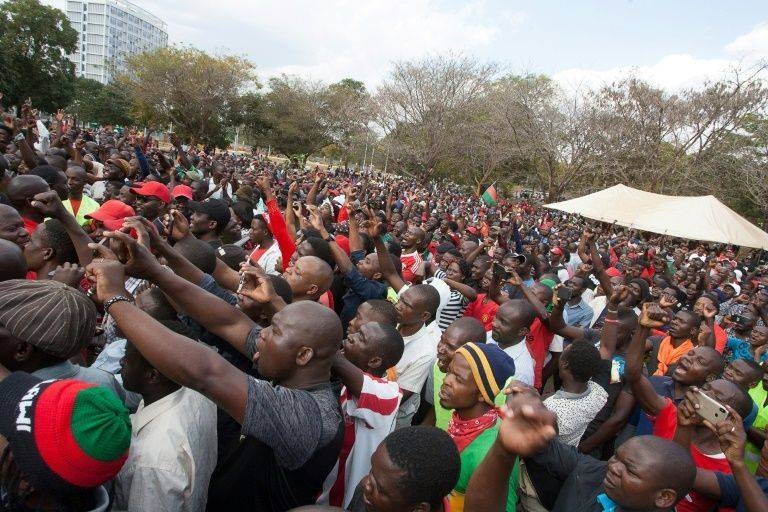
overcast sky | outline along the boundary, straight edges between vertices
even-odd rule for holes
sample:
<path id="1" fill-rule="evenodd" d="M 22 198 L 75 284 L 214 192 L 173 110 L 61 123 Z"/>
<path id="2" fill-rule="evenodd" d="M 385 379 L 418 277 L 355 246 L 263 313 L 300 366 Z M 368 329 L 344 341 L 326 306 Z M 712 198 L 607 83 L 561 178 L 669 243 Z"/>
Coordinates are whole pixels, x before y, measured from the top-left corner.
<path id="1" fill-rule="evenodd" d="M 373 88 L 385 77 L 392 61 L 454 51 L 502 64 L 510 72 L 541 72 L 551 75 L 567 87 L 591 86 L 632 72 L 670 90 L 697 84 L 709 77 L 716 77 L 734 65 L 749 65 L 768 57 L 768 0 L 730 2 L 703 0 L 692 1 L 610 0 L 596 1 L 428 0 L 145 0 L 134 2 L 168 22 L 171 43 L 191 44 L 209 51 L 242 54 L 255 63 L 262 79 L 277 73 L 295 73 L 330 82 L 349 77 L 360 79 Z"/>

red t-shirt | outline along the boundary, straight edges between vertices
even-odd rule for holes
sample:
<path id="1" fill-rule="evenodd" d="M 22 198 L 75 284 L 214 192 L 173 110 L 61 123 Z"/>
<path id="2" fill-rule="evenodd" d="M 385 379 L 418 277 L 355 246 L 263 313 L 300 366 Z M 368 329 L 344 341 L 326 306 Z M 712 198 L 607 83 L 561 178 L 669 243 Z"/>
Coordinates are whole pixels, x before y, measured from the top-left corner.
<path id="1" fill-rule="evenodd" d="M 534 360 L 534 387 L 541 388 L 542 384 L 542 376 L 544 363 L 551 343 L 555 335 L 541 322 L 540 318 L 536 318 L 531 325 L 529 333 L 526 340 L 527 347 L 531 356 Z"/>
<path id="2" fill-rule="evenodd" d="M 481 322 L 487 332 L 492 330 L 492 324 L 499 306 L 496 302 L 490 299 L 486 299 L 488 294 L 482 293 L 477 295 L 477 299 L 468 305 L 464 312 L 464 316 L 475 318 Z"/>
<path id="3" fill-rule="evenodd" d="M 418 252 L 415 252 L 401 255 L 402 273 L 402 279 L 408 283 L 413 283 L 416 274 L 423 260 Z"/>
<path id="4" fill-rule="evenodd" d="M 23 223 L 25 228 L 28 232 L 30 235 L 35 232 L 39 224 L 39 223 L 25 217 L 22 217 Z"/>
<path id="5" fill-rule="evenodd" d="M 720 325 L 714 324 L 715 345 L 715 349 L 722 355 L 724 352 L 727 341 L 728 335 Z"/>
<path id="6" fill-rule="evenodd" d="M 677 426 L 677 408 L 671 399 L 666 398 L 666 405 L 655 418 L 650 418 L 653 423 L 653 435 L 670 440 L 674 439 Z M 702 469 L 722 472 L 727 474 L 731 474 L 730 466 L 723 453 L 711 455 L 702 453 L 695 445 L 691 444 L 690 450 L 692 458 L 696 467 Z M 678 503 L 676 508 L 677 512 L 703 512 L 713 510 L 717 502 L 692 490 L 689 495 Z M 731 509 L 719 509 L 722 511 Z"/>

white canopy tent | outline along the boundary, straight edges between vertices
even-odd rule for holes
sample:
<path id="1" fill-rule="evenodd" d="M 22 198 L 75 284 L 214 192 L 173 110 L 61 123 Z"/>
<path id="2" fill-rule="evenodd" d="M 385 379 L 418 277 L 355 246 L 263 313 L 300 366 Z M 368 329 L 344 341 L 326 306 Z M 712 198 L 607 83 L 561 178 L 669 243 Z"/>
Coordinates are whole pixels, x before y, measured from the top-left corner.
<path id="1" fill-rule="evenodd" d="M 619 184 L 601 191 L 570 200 L 545 205 L 545 207 L 583 216 L 595 220 L 616 224 L 634 229 L 694 240 L 725 243 L 754 248 L 768 249 L 768 234 L 752 224 L 711 195 L 691 197 L 677 196 L 669 196 L 647 192 Z"/>

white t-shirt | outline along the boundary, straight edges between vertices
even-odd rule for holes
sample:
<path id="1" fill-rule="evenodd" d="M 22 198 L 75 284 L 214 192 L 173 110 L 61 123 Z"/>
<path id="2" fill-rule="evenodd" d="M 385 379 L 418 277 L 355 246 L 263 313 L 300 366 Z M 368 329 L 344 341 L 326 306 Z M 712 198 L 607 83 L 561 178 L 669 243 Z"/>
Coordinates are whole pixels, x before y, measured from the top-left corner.
<path id="1" fill-rule="evenodd" d="M 559 389 L 555 394 L 544 400 L 544 405 L 557 415 L 558 431 L 558 440 L 572 446 L 577 446 L 587 427 L 607 402 L 608 395 L 605 389 L 593 381 L 589 381 L 585 392 L 581 394 L 572 394 Z"/>
<path id="2" fill-rule="evenodd" d="M 277 242 L 274 242 L 271 247 L 262 254 L 257 261 L 258 265 L 263 268 L 266 274 L 279 276 L 280 274 L 276 269 L 276 264 L 278 259 L 281 259 L 282 255 Z M 251 255 L 253 255 L 252 251 Z"/>
<path id="3" fill-rule="evenodd" d="M 419 396 L 436 356 L 437 346 L 440 339 L 440 331 L 431 324 L 424 326 L 417 332 L 410 336 L 404 337 L 404 349 L 402 357 L 395 367 L 396 375 L 396 381 L 402 390 L 410 391 L 414 394 L 403 402 L 400 407 L 397 420 L 397 427 L 407 426 L 418 408 L 419 402 Z"/>
<path id="4" fill-rule="evenodd" d="M 371 466 L 371 456 L 383 440 L 395 427 L 395 422 L 402 395 L 401 391 L 397 383 L 374 377 L 364 372 L 361 394 L 357 398 L 349 394 L 346 387 L 342 389 L 340 401 L 347 427 L 345 437 L 351 434 L 353 438 L 352 447 L 344 462 L 345 466 L 343 482 L 339 481 L 339 460 L 324 482 L 322 495 L 317 500 L 317 504 L 328 504 L 331 490 L 340 486 L 344 494 L 342 506 L 347 508 L 361 479 L 369 473 Z"/>
<path id="5" fill-rule="evenodd" d="M 534 372 L 534 361 L 527 347 L 525 340 L 502 350 L 514 359 L 515 367 L 515 373 L 513 378 L 528 385 L 533 386 L 535 381 Z"/>

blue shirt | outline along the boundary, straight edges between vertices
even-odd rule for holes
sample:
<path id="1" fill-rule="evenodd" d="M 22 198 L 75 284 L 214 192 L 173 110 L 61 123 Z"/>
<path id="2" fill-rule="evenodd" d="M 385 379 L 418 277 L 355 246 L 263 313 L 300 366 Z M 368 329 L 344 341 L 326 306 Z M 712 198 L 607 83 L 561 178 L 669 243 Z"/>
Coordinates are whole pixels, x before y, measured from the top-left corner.
<path id="1" fill-rule="evenodd" d="M 733 475 L 716 472 L 715 473 L 721 493 L 721 499 L 719 503 L 719 507 L 730 508 L 735 508 L 736 512 L 747 512 L 746 508 Z M 755 477 L 757 482 L 764 494 L 768 495 L 768 479 L 759 477 Z"/>
<path id="2" fill-rule="evenodd" d="M 727 341 L 725 348 L 726 354 L 726 361 L 729 362 L 740 359 L 747 360 L 754 360 L 754 356 L 750 351 L 750 344 L 746 341 L 729 335 Z M 768 358 L 768 351 L 761 356 L 760 363 L 765 362 Z"/>
<path id="3" fill-rule="evenodd" d="M 364 302 L 371 299 L 382 299 L 386 298 L 387 292 L 387 286 L 383 283 L 363 277 L 357 269 L 356 264 L 367 256 L 364 251 L 360 250 L 351 252 L 350 256 L 353 266 L 347 273 L 344 280 L 349 289 L 343 297 L 343 307 L 340 315 L 345 334 L 350 321 L 351 321 L 356 314 L 359 306 Z"/>
<path id="4" fill-rule="evenodd" d="M 566 304 L 563 313 L 563 317 L 567 325 L 571 326 L 584 327 L 589 326 L 594 314 L 593 310 L 584 300 L 580 300 L 580 302 L 575 305 Z"/>

